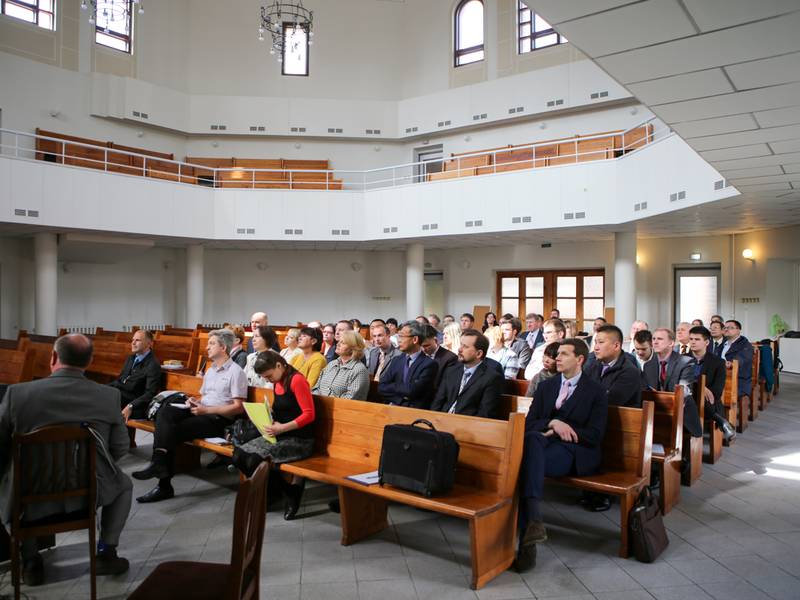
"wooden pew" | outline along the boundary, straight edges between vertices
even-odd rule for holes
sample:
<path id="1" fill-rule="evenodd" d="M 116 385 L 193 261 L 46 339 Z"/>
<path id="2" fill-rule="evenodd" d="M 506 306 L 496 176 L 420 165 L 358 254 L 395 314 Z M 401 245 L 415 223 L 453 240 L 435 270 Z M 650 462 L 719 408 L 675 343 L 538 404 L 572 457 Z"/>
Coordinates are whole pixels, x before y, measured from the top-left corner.
<path id="1" fill-rule="evenodd" d="M 388 526 L 387 511 L 389 502 L 397 502 L 467 520 L 470 524 L 472 577 L 470 586 L 477 590 L 511 566 L 515 556 L 517 508 L 516 490 L 523 445 L 524 417 L 520 414 L 510 415 L 507 421 L 486 419 L 327 397 L 315 396 L 316 417 L 315 424 L 316 453 L 312 458 L 280 465 L 282 471 L 339 487 L 343 545 L 349 545 L 383 530 Z M 389 486 L 364 486 L 350 480 L 345 476 L 376 470 L 379 463 L 384 425 L 398 423 L 410 423 L 418 418 L 427 419 L 439 430 L 453 433 L 460 445 L 455 487 L 447 494 L 430 498 Z"/>
<path id="2" fill-rule="evenodd" d="M 704 452 L 704 436 L 698 437 L 693 437 L 684 430 L 682 433 L 684 448 L 688 448 L 689 467 L 681 476 L 681 484 L 689 486 L 693 485 L 702 475 L 702 467 Z M 715 427 L 713 421 L 706 425 L 705 416 L 705 402 L 703 392 L 706 383 L 706 379 L 705 375 L 701 375 L 700 379 L 694 384 L 692 392 L 692 397 L 696 405 L 702 430 L 705 432 L 706 428 L 710 428 L 710 434 L 713 436 L 716 432 L 721 438 L 721 432 Z"/>
<path id="3" fill-rule="evenodd" d="M 55 340 L 55 338 L 50 336 L 26 335 L 18 337 L 18 350 L 25 352 L 30 349 L 34 352 L 33 374 L 33 379 L 40 379 L 50 376 L 50 360 Z"/>
<path id="4" fill-rule="evenodd" d="M 525 397 L 530 382 L 523 379 L 505 379 L 503 383 L 503 393 L 505 394 Z"/>
<path id="5" fill-rule="evenodd" d="M 653 139 L 653 124 L 651 123 L 628 131 L 623 134 L 622 146 L 623 154 L 650 143 Z"/>
<path id="6" fill-rule="evenodd" d="M 758 416 L 758 411 L 763 408 L 762 404 L 763 400 L 761 396 L 762 388 L 760 380 L 760 361 L 761 353 L 757 344 L 753 344 L 753 352 L 751 380 L 751 392 L 749 400 L 749 408 L 748 421 L 754 421 Z"/>
<path id="7" fill-rule="evenodd" d="M 9 349 L 0 349 L 0 384 L 12 384 L 30 381 L 33 379 L 35 352 L 32 348 L 24 351 Z"/>
<path id="8" fill-rule="evenodd" d="M 723 396 L 723 403 L 726 408 L 726 419 L 741 433 L 739 426 L 740 419 L 739 415 L 742 408 L 740 405 L 738 394 L 738 374 L 739 366 L 737 361 L 733 361 L 731 367 L 727 368 L 726 373 L 726 381 Z M 725 441 L 722 445 L 730 445 L 730 441 Z M 745 415 L 744 421 L 748 421 Z M 744 407 L 745 414 L 747 407 Z"/>
<path id="9" fill-rule="evenodd" d="M 59 163 L 98 169 L 105 169 L 105 155 L 107 146 L 107 142 L 58 133 L 37 128 L 36 135 L 48 137 L 63 141 L 36 139 L 36 159 Z M 81 143 L 90 147 L 76 145 Z M 69 145 L 70 141 L 75 143 Z"/>
<path id="10" fill-rule="evenodd" d="M 678 386 L 674 392 L 642 391 L 642 403 L 652 403 L 654 410 L 653 435 L 653 443 L 662 444 L 664 453 L 652 452 L 652 460 L 659 472 L 660 480 L 660 487 L 659 502 L 663 514 L 668 514 L 680 499 L 681 467 L 683 436 L 683 416 L 684 394 L 682 386 Z"/>
<path id="11" fill-rule="evenodd" d="M 153 351 L 158 360 L 162 363 L 168 360 L 178 360 L 185 366 L 189 366 L 189 362 L 195 338 L 182 336 L 160 335 L 154 342 L 153 347 Z"/>
<path id="12" fill-rule="evenodd" d="M 146 156 L 170 161 L 174 160 L 174 155 L 170 153 L 159 152 L 150 150 L 117 144 L 113 142 L 109 142 L 108 147 L 119 151 L 117 152 L 108 152 L 108 160 L 109 164 L 106 170 L 141 176 L 145 175 L 145 158 L 142 156 L 135 156 L 127 153 L 133 153 Z M 149 168 L 152 164 L 148 159 L 147 164 Z"/>
<path id="13" fill-rule="evenodd" d="M 436 181 L 454 179 L 475 176 L 477 172 L 477 168 L 463 168 L 458 171 L 453 170 L 451 171 L 444 171 L 436 173 L 430 173 L 427 175 L 428 181 Z"/>
<path id="14" fill-rule="evenodd" d="M 488 166 L 478 166 L 476 174 L 479 175 L 490 174 L 500 172 L 506 172 L 534 168 L 533 154 L 534 154 L 533 148 L 518 148 L 512 147 L 507 151 L 499 152 L 494 155 L 495 164 Z"/>

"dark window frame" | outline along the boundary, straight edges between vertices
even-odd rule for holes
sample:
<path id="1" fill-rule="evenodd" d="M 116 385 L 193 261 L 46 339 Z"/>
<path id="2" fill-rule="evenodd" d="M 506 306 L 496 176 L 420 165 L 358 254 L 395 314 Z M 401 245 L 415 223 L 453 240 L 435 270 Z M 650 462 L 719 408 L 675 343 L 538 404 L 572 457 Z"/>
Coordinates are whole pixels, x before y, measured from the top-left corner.
<path id="1" fill-rule="evenodd" d="M 485 6 L 482 0 L 461 0 L 456 8 L 454 15 L 454 44 L 453 49 L 454 67 L 456 68 L 473 64 L 485 61 L 485 34 L 483 43 L 466 48 L 459 49 L 459 27 L 461 11 L 469 2 L 474 1 L 480 2 L 484 16 L 483 20 L 485 25 Z M 459 59 L 464 56 L 481 50 L 484 54 L 483 58 L 466 63 L 459 64 Z"/>
<path id="2" fill-rule="evenodd" d="M 535 31 L 535 27 L 536 13 L 519 0 L 517 0 L 518 5 L 517 16 L 518 54 L 528 54 L 536 51 L 561 45 L 569 41 L 551 26 L 547 29 L 540 31 Z M 538 48 L 534 47 L 536 39 L 549 36 L 554 34 L 557 36 L 557 43 L 551 44 Z M 522 34 L 523 25 L 530 24 L 530 32 L 527 36 Z M 525 51 L 522 47 L 525 39 L 530 40 L 530 50 Z M 529 11 L 530 15 L 530 21 L 523 22 L 522 20 L 524 11 Z"/>
<path id="3" fill-rule="evenodd" d="M 309 32 L 302 27 L 297 26 L 305 31 L 306 59 L 305 62 L 305 73 L 288 73 L 285 71 L 286 59 L 286 50 L 287 46 L 286 29 L 287 25 L 294 28 L 295 23 L 292 21 L 284 21 L 282 25 L 281 34 L 283 42 L 282 49 L 281 76 L 298 77 L 308 77 L 310 74 L 310 55 Z"/>
<path id="4" fill-rule="evenodd" d="M 39 7 L 39 0 L 0 0 L 0 14 L 19 21 L 40 27 L 49 31 L 56 31 L 55 9 L 57 0 L 53 0 L 52 11 L 45 10 Z M 15 17 L 6 13 L 6 6 L 8 4 L 31 10 L 34 14 L 34 21 L 32 22 Z M 39 22 L 39 13 L 50 14 L 53 27 L 49 28 L 41 26 Z"/>
<path id="5" fill-rule="evenodd" d="M 132 48 L 134 21 L 134 9 L 133 0 L 127 0 L 128 6 L 128 21 L 127 34 L 123 34 L 109 30 L 108 32 L 95 21 L 95 44 L 102 46 L 106 48 L 131 55 L 133 55 Z M 97 33 L 125 42 L 126 46 L 125 50 L 114 47 L 99 41 L 98 41 Z"/>

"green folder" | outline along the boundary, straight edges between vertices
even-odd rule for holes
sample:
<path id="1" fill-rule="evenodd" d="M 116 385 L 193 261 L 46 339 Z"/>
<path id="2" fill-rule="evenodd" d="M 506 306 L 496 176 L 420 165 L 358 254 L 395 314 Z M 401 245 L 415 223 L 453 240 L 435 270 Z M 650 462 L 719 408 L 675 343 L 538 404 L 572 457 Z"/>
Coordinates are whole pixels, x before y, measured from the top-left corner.
<path id="1" fill-rule="evenodd" d="M 277 442 L 276 438 L 266 433 L 266 428 L 272 425 L 272 418 L 268 406 L 264 403 L 245 402 L 243 405 L 248 416 L 267 442 L 273 444 Z"/>

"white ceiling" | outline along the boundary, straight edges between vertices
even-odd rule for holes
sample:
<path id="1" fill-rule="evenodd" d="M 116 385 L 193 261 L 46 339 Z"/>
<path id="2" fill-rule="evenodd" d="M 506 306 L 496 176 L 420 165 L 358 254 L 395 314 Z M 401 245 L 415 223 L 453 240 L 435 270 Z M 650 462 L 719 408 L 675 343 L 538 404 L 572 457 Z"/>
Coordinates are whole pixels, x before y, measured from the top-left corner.
<path id="1" fill-rule="evenodd" d="M 530 0 L 525 2 L 549 22 L 678 133 L 681 137 L 741 192 L 741 196 L 702 207 L 678 211 L 638 222 L 637 229 L 641 235 L 685 235 L 691 233 L 728 233 L 800 223 L 800 127 L 800 0 Z"/>

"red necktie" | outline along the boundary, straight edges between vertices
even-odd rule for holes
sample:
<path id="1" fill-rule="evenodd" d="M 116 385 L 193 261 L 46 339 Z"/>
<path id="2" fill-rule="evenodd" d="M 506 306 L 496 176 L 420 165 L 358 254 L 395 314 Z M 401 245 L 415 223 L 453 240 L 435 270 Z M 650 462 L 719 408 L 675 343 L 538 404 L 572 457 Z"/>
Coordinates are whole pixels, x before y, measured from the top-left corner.
<path id="1" fill-rule="evenodd" d="M 660 373 L 659 378 L 660 386 L 662 390 L 666 387 L 667 375 L 667 361 L 659 361 L 660 365 Z"/>

